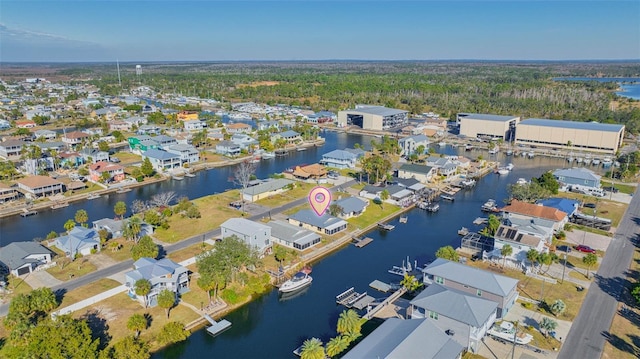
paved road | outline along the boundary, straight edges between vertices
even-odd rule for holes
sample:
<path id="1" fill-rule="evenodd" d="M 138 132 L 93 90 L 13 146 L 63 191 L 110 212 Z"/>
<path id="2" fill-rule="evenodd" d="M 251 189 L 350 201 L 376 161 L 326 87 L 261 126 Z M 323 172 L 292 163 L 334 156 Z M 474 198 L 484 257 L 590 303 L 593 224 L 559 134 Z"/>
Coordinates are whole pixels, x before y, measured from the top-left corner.
<path id="1" fill-rule="evenodd" d="M 93 282 L 113 275 L 126 270 L 130 270 L 133 266 L 133 260 L 128 260 L 88 274 L 52 287 L 53 292 L 59 291 L 64 293 Z M 175 252 L 201 242 L 205 240 L 220 236 L 221 232 L 219 228 L 211 231 L 194 236 L 173 244 L 162 247 L 166 255 Z M 248 217 L 251 220 L 259 220 L 266 216 L 274 215 L 288 210 L 301 205 L 307 202 L 307 198 L 305 197 L 285 204 L 267 211 Z M 329 189 L 334 192 L 341 188 L 347 188 L 357 182 L 352 180 Z M 8 304 L 0 305 L 0 317 L 6 316 L 8 309 Z"/>
<path id="2" fill-rule="evenodd" d="M 640 231 L 640 188 L 637 188 L 631 203 L 626 211 L 596 275 L 596 281 L 590 288 L 579 313 L 563 345 L 558 359 L 571 359 L 575 358 L 588 359 L 596 359 L 601 357 L 610 327 L 627 280 L 626 272 L 630 265 L 635 248 L 634 244 Z"/>

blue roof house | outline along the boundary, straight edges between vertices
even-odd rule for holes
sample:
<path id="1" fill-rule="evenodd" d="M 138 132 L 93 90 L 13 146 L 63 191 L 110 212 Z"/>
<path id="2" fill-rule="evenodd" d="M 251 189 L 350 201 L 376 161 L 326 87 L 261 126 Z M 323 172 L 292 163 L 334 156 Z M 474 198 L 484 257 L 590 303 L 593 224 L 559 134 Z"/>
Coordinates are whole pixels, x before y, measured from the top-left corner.
<path id="1" fill-rule="evenodd" d="M 547 198 L 549 199 L 539 200 L 535 203 L 548 207 L 555 208 L 563 212 L 567 213 L 567 216 L 570 217 L 578 210 L 580 202 L 579 201 L 565 198 Z"/>
<path id="2" fill-rule="evenodd" d="M 100 251 L 100 238 L 97 230 L 93 228 L 87 228 L 76 226 L 66 235 L 56 238 L 52 244 L 54 246 L 61 250 L 70 258 L 74 258 L 78 255 L 87 255 L 92 254 L 93 251 L 97 252 Z"/>
<path id="3" fill-rule="evenodd" d="M 601 187 L 600 181 L 601 177 L 594 172 L 588 169 L 584 168 L 569 168 L 567 169 L 560 169 L 553 172 L 553 175 L 557 180 L 566 185 L 577 185 L 586 187 L 599 188 Z"/>
<path id="4" fill-rule="evenodd" d="M 151 307 L 157 305 L 157 296 L 163 290 L 169 290 L 177 294 L 182 294 L 189 291 L 189 270 L 185 267 L 178 264 L 171 260 L 166 258 L 158 260 L 151 258 L 143 257 L 134 262 L 134 270 L 125 273 L 125 285 L 128 289 L 128 295 L 133 299 L 139 300 Z M 135 282 L 141 279 L 147 279 L 151 284 L 151 291 L 145 298 L 137 296 L 135 292 Z"/>
<path id="5" fill-rule="evenodd" d="M 348 224 L 347 222 L 342 219 L 332 216 L 326 212 L 322 216 L 318 216 L 313 210 L 301 210 L 287 218 L 288 222 L 293 225 L 297 226 L 323 234 L 332 235 L 346 229 Z"/>
<path id="6" fill-rule="evenodd" d="M 150 149 L 142 153 L 142 159 L 148 158 L 156 171 L 161 172 L 175 168 L 181 167 L 182 163 L 180 155 L 162 150 L 156 149 Z"/>

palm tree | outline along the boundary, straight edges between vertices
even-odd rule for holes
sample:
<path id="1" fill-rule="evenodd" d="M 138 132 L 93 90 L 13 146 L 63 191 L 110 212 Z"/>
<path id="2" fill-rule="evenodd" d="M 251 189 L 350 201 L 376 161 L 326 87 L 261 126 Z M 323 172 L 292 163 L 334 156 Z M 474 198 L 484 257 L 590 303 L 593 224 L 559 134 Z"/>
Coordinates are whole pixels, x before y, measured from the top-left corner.
<path id="1" fill-rule="evenodd" d="M 337 324 L 337 329 L 338 333 L 342 334 L 355 333 L 360 333 L 362 323 L 359 315 L 354 310 L 350 309 L 342 312 L 339 317 Z"/>
<path id="2" fill-rule="evenodd" d="M 165 309 L 167 315 L 167 319 L 169 319 L 170 309 L 174 306 L 176 298 L 176 294 L 172 291 L 167 289 L 163 289 L 158 295 L 157 299 L 158 305 L 159 306 Z"/>
<path id="3" fill-rule="evenodd" d="M 88 214 L 86 210 L 82 209 L 79 209 L 75 214 L 75 221 L 82 225 L 83 227 L 87 227 L 86 222 L 88 222 Z"/>
<path id="4" fill-rule="evenodd" d="M 502 247 L 501 252 L 502 257 L 503 255 L 503 267 L 505 266 L 506 258 L 506 257 L 510 256 L 513 252 L 513 248 L 508 244 L 506 244 Z"/>
<path id="5" fill-rule="evenodd" d="M 548 334 L 548 333 L 556 328 L 558 324 L 557 322 L 547 317 L 543 317 L 542 321 L 539 324 L 540 328 L 544 330 L 545 332 L 544 331 L 545 338 Z"/>
<path id="6" fill-rule="evenodd" d="M 407 291 L 412 292 L 418 289 L 422 284 L 415 277 L 406 273 L 405 274 L 403 279 L 400 283 L 403 287 L 407 289 Z"/>
<path id="7" fill-rule="evenodd" d="M 582 260 L 585 265 L 586 265 L 588 270 L 587 277 L 588 279 L 590 276 L 590 268 L 597 263 L 598 259 L 598 258 L 595 254 L 591 253 L 588 253 L 588 254 L 584 256 Z"/>
<path id="8" fill-rule="evenodd" d="M 151 283 L 146 279 L 140 279 L 136 281 L 134 286 L 135 290 L 135 294 L 143 297 L 144 303 L 145 308 L 147 308 L 148 303 L 147 302 L 147 295 L 150 293 L 151 289 Z"/>
<path id="9" fill-rule="evenodd" d="M 558 299 L 549 307 L 556 316 L 563 313 L 566 309 L 566 305 L 562 300 Z"/>
<path id="10" fill-rule="evenodd" d="M 122 201 L 118 201 L 114 206 L 114 211 L 115 215 L 120 217 L 120 219 L 123 219 L 124 214 L 126 214 L 127 208 L 126 203 Z"/>
<path id="11" fill-rule="evenodd" d="M 135 332 L 135 338 L 139 337 L 140 332 L 148 327 L 148 322 L 144 315 L 140 314 L 134 314 L 128 319 L 127 324 L 127 328 L 130 330 Z"/>
<path id="12" fill-rule="evenodd" d="M 534 265 L 538 262 L 538 260 L 539 254 L 537 250 L 532 248 L 528 251 L 526 256 L 528 261 Z"/>
<path id="13" fill-rule="evenodd" d="M 142 224 L 142 220 L 137 216 L 133 216 L 126 222 L 123 231 L 123 236 L 128 239 L 133 240 L 137 243 L 139 239 L 139 235 L 141 231 Z"/>
<path id="14" fill-rule="evenodd" d="M 70 219 L 65 222 L 63 227 L 67 232 L 68 234 L 74 227 L 75 229 L 76 223 L 73 219 Z"/>
<path id="15" fill-rule="evenodd" d="M 326 348 L 326 354 L 330 357 L 335 357 L 348 348 L 349 344 L 350 344 L 347 337 L 338 335 L 338 336 L 333 338 L 327 343 Z"/>
<path id="16" fill-rule="evenodd" d="M 301 351 L 301 359 L 325 359 L 325 353 L 322 341 L 317 338 L 310 338 L 312 339 L 305 340 L 302 346 Z"/>

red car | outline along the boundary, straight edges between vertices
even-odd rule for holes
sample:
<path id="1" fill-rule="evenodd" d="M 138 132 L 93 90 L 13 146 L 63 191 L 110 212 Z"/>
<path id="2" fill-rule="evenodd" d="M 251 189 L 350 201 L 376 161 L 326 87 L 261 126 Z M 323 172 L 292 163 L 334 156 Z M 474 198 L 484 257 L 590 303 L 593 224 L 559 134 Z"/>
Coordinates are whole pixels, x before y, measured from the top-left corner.
<path id="1" fill-rule="evenodd" d="M 584 245 L 579 245 L 575 247 L 576 250 L 581 252 L 590 253 L 596 253 L 596 250 L 588 246 Z"/>

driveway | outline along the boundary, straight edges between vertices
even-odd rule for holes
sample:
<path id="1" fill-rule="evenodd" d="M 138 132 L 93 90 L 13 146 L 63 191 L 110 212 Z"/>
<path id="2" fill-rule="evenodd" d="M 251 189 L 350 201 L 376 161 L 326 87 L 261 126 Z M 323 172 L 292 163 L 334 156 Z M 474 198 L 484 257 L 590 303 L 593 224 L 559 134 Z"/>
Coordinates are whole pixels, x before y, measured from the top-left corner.
<path id="1" fill-rule="evenodd" d="M 572 247 L 583 244 L 595 249 L 598 250 L 606 251 L 610 244 L 613 238 L 606 236 L 597 234 L 583 231 L 576 229 L 572 229 L 574 230 L 565 232 L 566 236 L 566 240 Z M 570 255 L 574 255 L 577 253 L 574 249 Z"/>
<path id="2" fill-rule="evenodd" d="M 52 287 L 64 283 L 43 270 L 40 271 L 32 272 L 24 277 L 24 281 L 28 284 L 34 289 L 45 287 Z"/>

